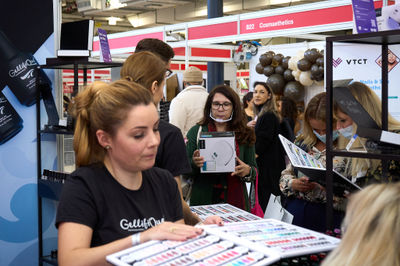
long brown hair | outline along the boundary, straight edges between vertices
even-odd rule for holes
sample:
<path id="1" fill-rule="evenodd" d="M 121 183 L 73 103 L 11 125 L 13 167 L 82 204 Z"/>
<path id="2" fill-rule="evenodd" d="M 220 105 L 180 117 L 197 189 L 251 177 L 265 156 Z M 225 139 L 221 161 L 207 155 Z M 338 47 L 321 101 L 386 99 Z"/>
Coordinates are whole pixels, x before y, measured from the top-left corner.
<path id="1" fill-rule="evenodd" d="M 271 112 L 275 114 L 279 121 L 280 123 L 282 120 L 282 118 L 277 109 L 276 103 L 275 96 L 272 91 L 272 89 L 265 83 L 267 82 L 262 82 L 256 81 L 253 86 L 254 88 L 259 85 L 263 86 L 270 95 L 271 96 L 263 105 L 259 106 L 258 106 L 254 104 L 254 115 L 259 117 L 263 115 L 264 113 Z M 254 98 L 254 94 L 253 92 L 253 96 Z"/>
<path id="2" fill-rule="evenodd" d="M 146 105 L 153 104 L 152 97 L 150 92 L 137 83 L 121 80 L 109 84 L 98 81 L 94 82 L 87 88 L 76 96 L 73 105 L 72 109 L 76 120 L 76 124 L 74 134 L 74 149 L 76 157 L 76 167 L 82 166 L 97 162 L 103 162 L 105 154 L 104 148 L 98 143 L 96 135 L 97 130 L 102 129 L 113 137 L 118 128 L 125 120 L 129 109 L 138 105 Z"/>
<path id="3" fill-rule="evenodd" d="M 122 67 L 120 73 L 121 79 L 132 81 L 138 83 L 143 86 L 147 89 L 150 90 L 154 81 L 157 81 L 160 85 L 165 78 L 166 70 L 167 70 L 166 65 L 159 57 L 152 53 L 147 51 L 142 52 L 134 53 L 127 58 Z"/>
<path id="4" fill-rule="evenodd" d="M 233 114 L 232 116 L 232 120 L 227 123 L 228 125 L 227 127 L 229 131 L 234 131 L 236 139 L 239 144 L 255 144 L 255 135 L 254 131 L 247 126 L 247 120 L 238 95 L 232 88 L 226 85 L 218 85 L 210 92 L 206 101 L 204 110 L 203 119 L 198 124 L 203 125 L 214 124 L 214 121 L 209 116 L 213 99 L 216 93 L 220 93 L 226 97 L 231 101 L 232 105 L 232 110 Z"/>

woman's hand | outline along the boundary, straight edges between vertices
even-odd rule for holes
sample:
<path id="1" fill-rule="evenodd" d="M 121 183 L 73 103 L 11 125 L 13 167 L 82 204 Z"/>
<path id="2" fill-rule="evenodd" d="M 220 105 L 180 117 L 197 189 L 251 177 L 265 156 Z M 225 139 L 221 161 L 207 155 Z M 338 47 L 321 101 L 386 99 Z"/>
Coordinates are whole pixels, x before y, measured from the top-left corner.
<path id="1" fill-rule="evenodd" d="M 256 124 L 256 120 L 251 120 L 253 121 L 249 121 L 247 124 L 248 127 L 254 128 Z"/>
<path id="2" fill-rule="evenodd" d="M 315 182 L 309 182 L 309 178 L 304 176 L 293 180 L 291 184 L 292 190 L 296 191 L 305 192 L 313 190 L 316 184 Z"/>
<path id="3" fill-rule="evenodd" d="M 235 172 L 234 172 L 230 175 L 236 175 L 240 177 L 244 177 L 249 175 L 251 171 L 251 167 L 245 163 L 237 157 L 236 158 L 237 165 L 235 167 Z"/>
<path id="4" fill-rule="evenodd" d="M 200 152 L 199 150 L 195 150 L 193 153 L 192 160 L 195 165 L 200 168 L 203 167 L 204 161 L 205 163 L 204 157 L 200 156 Z"/>
<path id="5" fill-rule="evenodd" d="M 216 224 L 220 226 L 224 225 L 224 223 L 221 217 L 216 215 L 213 215 L 208 217 L 201 223 L 205 224 L 203 225 Z"/>
<path id="6" fill-rule="evenodd" d="M 193 238 L 203 233 L 203 229 L 183 224 L 177 223 L 168 222 L 164 222 L 141 233 L 140 238 L 140 242 L 143 243 L 150 240 L 166 240 L 183 241 L 188 239 Z"/>

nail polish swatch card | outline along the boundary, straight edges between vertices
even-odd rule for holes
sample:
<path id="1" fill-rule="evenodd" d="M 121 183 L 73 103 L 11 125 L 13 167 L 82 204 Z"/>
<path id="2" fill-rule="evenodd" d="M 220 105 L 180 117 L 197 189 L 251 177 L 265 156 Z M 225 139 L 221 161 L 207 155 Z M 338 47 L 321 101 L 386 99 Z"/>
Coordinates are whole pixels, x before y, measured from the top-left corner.
<path id="1" fill-rule="evenodd" d="M 211 205 L 206 205 L 192 206 L 190 207 L 191 211 L 195 213 L 199 216 L 201 220 L 205 220 L 208 217 L 214 215 L 220 216 L 225 223 L 238 222 L 258 220 L 261 218 L 248 212 L 238 208 L 229 204 L 213 204 Z"/>
<path id="2" fill-rule="evenodd" d="M 203 235 L 186 241 L 152 241 L 132 247 L 110 255 L 106 257 L 107 261 L 117 266 L 138 265 L 181 265 L 179 266 L 194 265 L 198 266 L 207 265 L 268 265 L 280 260 L 279 254 L 275 251 L 264 247 L 260 245 L 253 245 L 250 241 L 244 240 L 219 230 L 214 229 L 209 226 L 205 226 Z"/>
<path id="3" fill-rule="evenodd" d="M 314 231 L 290 224 L 273 219 L 260 219 L 262 220 L 227 224 L 221 227 L 215 226 L 211 226 L 216 230 L 220 230 L 240 238 L 251 242 L 255 245 L 261 245 L 269 249 L 274 250 L 280 254 L 281 258 L 285 258 L 310 254 L 328 251 L 334 249 L 339 244 L 340 239 L 333 237 Z"/>

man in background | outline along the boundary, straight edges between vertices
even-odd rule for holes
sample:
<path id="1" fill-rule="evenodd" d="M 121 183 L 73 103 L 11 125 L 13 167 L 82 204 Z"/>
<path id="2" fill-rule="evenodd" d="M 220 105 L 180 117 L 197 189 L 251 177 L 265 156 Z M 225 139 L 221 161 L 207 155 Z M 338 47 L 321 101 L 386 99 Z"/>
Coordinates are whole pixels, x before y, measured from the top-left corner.
<path id="1" fill-rule="evenodd" d="M 183 79 L 184 89 L 171 101 L 169 113 L 170 123 L 178 127 L 181 131 L 184 138 L 191 127 L 192 127 L 203 118 L 204 107 L 208 96 L 208 92 L 203 86 L 203 75 L 201 70 L 197 67 L 191 66 L 183 73 Z"/>

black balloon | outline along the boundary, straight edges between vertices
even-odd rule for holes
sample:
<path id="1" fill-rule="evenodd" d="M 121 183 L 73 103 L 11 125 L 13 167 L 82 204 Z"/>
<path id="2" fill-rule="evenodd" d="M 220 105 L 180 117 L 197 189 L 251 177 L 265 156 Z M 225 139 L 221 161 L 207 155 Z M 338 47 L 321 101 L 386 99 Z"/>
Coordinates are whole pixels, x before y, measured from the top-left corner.
<path id="1" fill-rule="evenodd" d="M 258 63 L 255 68 L 255 69 L 258 74 L 263 74 L 264 70 L 264 67 L 260 64 L 262 63 Z"/>
<path id="2" fill-rule="evenodd" d="M 282 95 L 285 84 L 286 83 L 282 75 L 278 74 L 271 74 L 273 75 L 269 76 L 266 82 L 267 84 L 271 89 L 274 94 Z"/>
<path id="3" fill-rule="evenodd" d="M 275 54 L 277 55 L 273 56 L 273 61 L 275 61 L 279 64 L 281 64 L 283 57 L 283 55 L 281 54 Z"/>
<path id="4" fill-rule="evenodd" d="M 267 55 L 273 57 L 275 54 L 275 52 L 271 51 L 269 51 L 265 53 Z"/>
<path id="5" fill-rule="evenodd" d="M 260 55 L 259 60 L 261 65 L 264 67 L 270 64 L 271 64 L 272 59 L 265 54 L 261 54 L 263 55 Z"/>
<path id="6" fill-rule="evenodd" d="M 314 63 L 319 56 L 320 58 L 320 54 L 318 50 L 314 48 L 310 49 L 308 49 L 304 54 L 304 58 L 311 62 L 312 63 Z"/>
<path id="7" fill-rule="evenodd" d="M 292 70 L 288 69 L 286 69 L 283 74 L 284 79 L 287 81 L 293 81 L 295 79 L 293 75 L 292 74 Z"/>
<path id="8" fill-rule="evenodd" d="M 304 58 L 302 59 L 297 62 L 297 66 L 299 70 L 303 71 L 307 71 L 310 70 L 311 66 L 311 62 Z"/>
<path id="9" fill-rule="evenodd" d="M 324 64 L 324 58 L 323 57 L 319 57 L 318 59 L 317 57 L 316 63 L 318 66 L 322 66 L 323 68 Z"/>
<path id="10" fill-rule="evenodd" d="M 271 66 L 271 65 L 267 65 L 269 66 L 264 67 L 263 74 L 268 77 L 272 75 L 273 73 L 274 75 L 275 70 L 274 72 L 274 67 Z"/>
<path id="11" fill-rule="evenodd" d="M 319 68 L 320 67 L 316 64 L 313 64 L 311 67 L 310 71 L 312 76 L 315 76 L 319 74 L 320 73 Z"/>
<path id="12" fill-rule="evenodd" d="M 288 63 L 290 58 L 292 57 L 288 56 L 285 56 L 287 57 L 282 58 L 282 63 L 281 63 L 283 68 L 286 69 L 288 69 Z"/>
<path id="13" fill-rule="evenodd" d="M 300 82 L 296 81 L 290 81 L 285 85 L 283 95 L 292 99 L 296 102 L 300 102 L 304 100 L 305 91 L 304 87 Z"/>
<path id="14" fill-rule="evenodd" d="M 283 67 L 284 66 L 279 65 L 275 67 L 275 73 L 277 74 L 281 74 L 282 76 L 285 70 Z"/>

